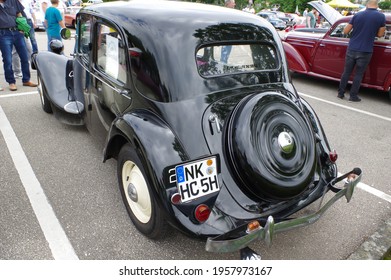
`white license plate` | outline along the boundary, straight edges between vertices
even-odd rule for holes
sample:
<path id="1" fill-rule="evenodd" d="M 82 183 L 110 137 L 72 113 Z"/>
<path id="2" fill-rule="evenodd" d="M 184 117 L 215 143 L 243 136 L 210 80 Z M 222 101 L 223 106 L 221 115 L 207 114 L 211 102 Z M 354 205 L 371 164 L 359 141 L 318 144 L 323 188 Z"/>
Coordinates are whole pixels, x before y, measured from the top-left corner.
<path id="1" fill-rule="evenodd" d="M 217 162 L 216 157 L 212 157 L 205 159 L 177 166 L 175 167 L 176 174 L 176 178 L 178 191 L 181 196 L 181 201 L 184 202 L 190 201 L 203 196 L 219 191 L 219 186 L 217 172 Z"/>

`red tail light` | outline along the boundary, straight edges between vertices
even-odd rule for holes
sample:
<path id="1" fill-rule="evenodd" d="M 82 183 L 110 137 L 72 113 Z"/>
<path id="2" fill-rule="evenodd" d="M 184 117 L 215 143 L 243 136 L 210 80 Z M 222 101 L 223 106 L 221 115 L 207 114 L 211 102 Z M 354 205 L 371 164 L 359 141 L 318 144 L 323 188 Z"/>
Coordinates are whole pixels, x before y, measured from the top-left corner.
<path id="1" fill-rule="evenodd" d="M 179 193 L 176 193 L 172 195 L 171 198 L 171 203 L 175 205 L 180 204 L 181 202 L 181 197 Z"/>
<path id="2" fill-rule="evenodd" d="M 206 205 L 204 204 L 199 204 L 195 210 L 195 217 L 198 222 L 202 223 L 206 221 L 208 219 L 211 212 L 210 208 Z"/>
<path id="3" fill-rule="evenodd" d="M 337 161 L 338 157 L 338 155 L 336 151 L 334 150 L 332 151 L 330 151 L 329 156 L 330 161 L 333 163 L 335 163 Z"/>

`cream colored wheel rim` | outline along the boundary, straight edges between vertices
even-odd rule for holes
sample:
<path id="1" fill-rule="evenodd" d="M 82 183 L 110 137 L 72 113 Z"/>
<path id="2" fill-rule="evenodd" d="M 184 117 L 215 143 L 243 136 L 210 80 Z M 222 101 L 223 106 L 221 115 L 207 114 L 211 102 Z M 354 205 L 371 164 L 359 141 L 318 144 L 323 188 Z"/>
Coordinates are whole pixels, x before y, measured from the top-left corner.
<path id="1" fill-rule="evenodd" d="M 43 95 L 43 89 L 42 82 L 39 76 L 38 77 L 38 87 L 37 85 L 38 93 L 39 93 L 42 104 L 44 105 L 45 103 Z"/>
<path id="2" fill-rule="evenodd" d="M 150 221 L 152 211 L 151 200 L 147 185 L 143 175 L 141 171 L 134 162 L 130 161 L 126 161 L 122 168 L 122 185 L 123 189 L 128 205 L 138 221 L 142 223 L 146 223 Z"/>

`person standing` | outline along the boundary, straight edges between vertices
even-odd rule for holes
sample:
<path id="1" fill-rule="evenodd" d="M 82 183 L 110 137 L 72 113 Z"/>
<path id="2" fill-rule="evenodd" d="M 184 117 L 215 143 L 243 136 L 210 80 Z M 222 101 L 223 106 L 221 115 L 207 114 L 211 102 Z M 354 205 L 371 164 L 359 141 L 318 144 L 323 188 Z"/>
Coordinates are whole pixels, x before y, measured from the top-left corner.
<path id="1" fill-rule="evenodd" d="M 23 86 L 35 87 L 38 85 L 30 81 L 30 69 L 24 34 L 18 30 L 16 23 L 16 18 L 21 17 L 24 9 L 23 5 L 17 0 L 0 0 L 0 50 L 2 54 L 5 78 L 9 85 L 9 89 L 12 91 L 17 91 L 16 82 L 12 66 L 12 49 L 14 45 L 21 61 L 23 79 L 22 77 Z"/>
<path id="2" fill-rule="evenodd" d="M 341 79 L 338 90 L 338 98 L 343 99 L 350 75 L 355 67 L 355 72 L 352 85 L 350 91 L 350 96 L 349 101 L 355 102 L 359 102 L 362 100 L 358 97 L 358 93 L 363 76 L 372 56 L 375 37 L 383 37 L 386 29 L 385 25 L 386 23 L 385 15 L 378 11 L 378 0 L 367 0 L 366 10 L 365 10 L 355 14 L 351 19 L 344 29 L 342 33 L 347 34 L 352 31 L 346 54 L 344 70 Z"/>
<path id="3" fill-rule="evenodd" d="M 61 29 L 66 27 L 65 26 L 65 25 L 62 17 L 60 12 L 57 8 L 59 4 L 59 0 L 51 0 L 51 6 L 46 9 L 45 16 L 45 25 L 47 29 L 46 30 L 48 38 L 48 49 L 50 52 L 50 42 L 54 39 L 56 39 L 62 41 L 61 34 Z"/>
<path id="4" fill-rule="evenodd" d="M 33 6 L 33 1 L 31 0 L 19 0 L 25 8 L 24 11 L 26 18 L 27 22 L 30 26 L 31 28 L 29 32 L 29 39 L 25 38 L 26 42 L 26 45 L 28 53 L 28 57 L 30 58 L 32 53 L 37 53 L 38 51 L 38 45 L 35 36 L 35 27 L 36 29 L 35 21 L 36 23 L 35 12 Z M 16 78 L 21 78 L 22 74 L 20 64 L 19 56 L 18 56 L 15 48 L 13 48 L 12 55 L 12 62 L 14 73 Z M 30 42 L 27 41 L 29 40 Z"/>
<path id="5" fill-rule="evenodd" d="M 232 50 L 232 45 L 224 45 L 226 46 L 222 46 L 221 51 L 221 56 L 220 60 L 224 63 L 227 63 L 228 61 L 229 56 Z M 225 0 L 225 7 L 230 8 L 235 8 L 236 4 L 235 0 Z"/>
<path id="6" fill-rule="evenodd" d="M 303 12 L 303 17 L 307 18 L 308 12 L 308 8 L 306 8 Z"/>
<path id="7" fill-rule="evenodd" d="M 317 10 L 313 9 L 307 13 L 306 20 L 306 27 L 313 28 L 317 27 L 316 26 L 316 11 Z"/>

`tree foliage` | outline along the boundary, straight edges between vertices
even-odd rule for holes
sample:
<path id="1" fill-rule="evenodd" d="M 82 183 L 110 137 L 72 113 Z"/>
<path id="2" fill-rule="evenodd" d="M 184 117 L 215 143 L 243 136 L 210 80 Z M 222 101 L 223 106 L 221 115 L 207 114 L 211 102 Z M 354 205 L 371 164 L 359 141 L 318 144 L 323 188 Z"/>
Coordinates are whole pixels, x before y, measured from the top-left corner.
<path id="1" fill-rule="evenodd" d="M 379 8 L 383 10 L 391 10 L 391 0 L 387 0 L 385 1 L 379 2 Z"/>
<path id="2" fill-rule="evenodd" d="M 300 13 L 302 13 L 306 7 L 310 7 L 306 4 L 310 1 L 308 0 L 253 0 L 254 7 L 257 12 L 263 9 L 271 9 L 278 6 L 280 11 L 289 12 L 295 12 L 297 6 Z M 224 0 L 184 0 L 190 2 L 197 2 L 217 5 L 224 6 Z M 245 8 L 248 4 L 250 0 L 235 0 L 236 4 L 236 9 L 241 9 Z"/>

